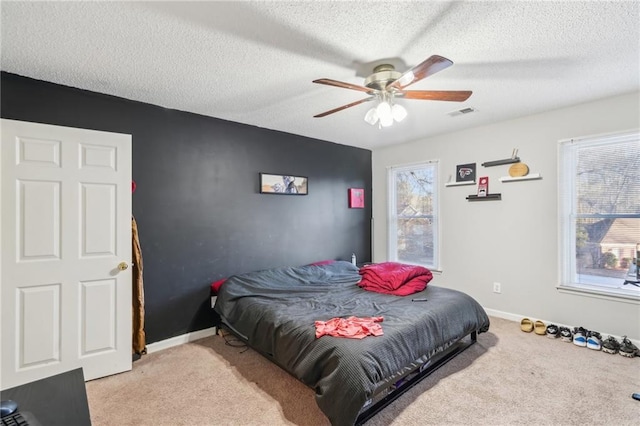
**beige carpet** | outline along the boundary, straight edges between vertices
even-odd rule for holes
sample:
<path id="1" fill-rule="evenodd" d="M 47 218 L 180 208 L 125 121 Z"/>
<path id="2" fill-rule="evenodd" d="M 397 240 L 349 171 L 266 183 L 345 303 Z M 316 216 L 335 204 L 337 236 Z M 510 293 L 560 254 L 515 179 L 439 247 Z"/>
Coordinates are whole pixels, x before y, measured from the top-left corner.
<path id="1" fill-rule="evenodd" d="M 491 331 L 480 335 L 476 344 L 417 385 L 368 422 L 367 426 L 404 425 L 640 425 L 640 402 L 631 398 L 632 392 L 640 392 L 640 358 L 629 359 L 618 355 L 611 355 L 529 333 L 520 332 L 519 323 L 492 317 Z M 108 425 L 329 425 L 328 421 L 315 404 L 313 391 L 253 351 L 227 345 L 222 337 L 215 336 L 148 355 L 135 362 L 132 371 L 86 383 L 93 426 Z"/>

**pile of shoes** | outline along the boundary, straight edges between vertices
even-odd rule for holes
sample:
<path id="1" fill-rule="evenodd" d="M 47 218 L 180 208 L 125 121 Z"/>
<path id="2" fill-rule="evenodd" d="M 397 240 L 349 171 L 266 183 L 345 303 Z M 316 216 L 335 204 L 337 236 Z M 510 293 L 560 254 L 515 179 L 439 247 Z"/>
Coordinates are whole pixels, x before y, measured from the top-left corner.
<path id="1" fill-rule="evenodd" d="M 618 353 L 623 356 L 630 358 L 640 355 L 640 351 L 625 335 L 619 342 L 615 337 L 611 336 L 604 340 L 599 332 L 588 330 L 583 327 L 574 327 L 573 330 L 567 327 L 550 324 L 547 326 L 541 321 L 537 320 L 535 322 L 528 318 L 524 318 L 521 322 L 521 330 L 525 332 L 534 332 L 539 335 L 545 335 L 550 338 L 560 338 L 561 341 L 572 343 L 577 346 L 586 347 L 593 350 L 600 351 L 610 354 L 614 354 Z"/>

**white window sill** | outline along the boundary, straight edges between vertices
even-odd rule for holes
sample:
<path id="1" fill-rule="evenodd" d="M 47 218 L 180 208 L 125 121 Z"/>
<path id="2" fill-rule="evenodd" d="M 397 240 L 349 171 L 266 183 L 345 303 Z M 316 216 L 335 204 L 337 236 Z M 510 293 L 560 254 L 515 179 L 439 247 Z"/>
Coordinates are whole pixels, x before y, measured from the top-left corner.
<path id="1" fill-rule="evenodd" d="M 555 288 L 562 293 L 579 295 L 588 297 L 592 297 L 619 302 L 636 304 L 640 305 L 640 290 L 617 288 L 606 289 L 598 286 L 592 286 L 581 284 L 574 285 L 559 285 Z"/>

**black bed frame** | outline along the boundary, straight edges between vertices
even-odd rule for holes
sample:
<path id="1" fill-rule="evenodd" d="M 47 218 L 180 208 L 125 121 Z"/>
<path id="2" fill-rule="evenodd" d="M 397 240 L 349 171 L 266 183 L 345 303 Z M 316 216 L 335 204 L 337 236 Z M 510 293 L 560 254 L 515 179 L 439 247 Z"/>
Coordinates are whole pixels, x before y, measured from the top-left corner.
<path id="1" fill-rule="evenodd" d="M 427 367 L 422 367 L 418 368 L 419 372 L 383 398 L 361 413 L 357 419 L 355 425 L 360 426 L 417 384 L 459 354 L 467 349 L 477 341 L 477 332 L 473 331 L 468 335 L 459 340 L 442 352 L 431 358 Z M 415 371 L 410 373 L 407 376 L 415 373 Z"/>
<path id="2" fill-rule="evenodd" d="M 366 422 L 399 397 L 449 361 L 477 342 L 477 331 L 473 331 L 457 341 L 441 352 L 432 357 L 427 363 L 408 373 L 403 377 L 411 377 L 400 386 L 390 392 L 384 397 L 359 414 L 358 418 L 356 419 L 355 426 L 359 426 Z M 248 343 L 247 338 L 238 332 L 224 321 L 220 319 L 216 326 L 218 329 L 224 327 L 246 344 L 251 347 Z M 252 348 L 275 364 L 282 368 L 272 358 L 269 354 L 266 354 L 259 350 Z"/>

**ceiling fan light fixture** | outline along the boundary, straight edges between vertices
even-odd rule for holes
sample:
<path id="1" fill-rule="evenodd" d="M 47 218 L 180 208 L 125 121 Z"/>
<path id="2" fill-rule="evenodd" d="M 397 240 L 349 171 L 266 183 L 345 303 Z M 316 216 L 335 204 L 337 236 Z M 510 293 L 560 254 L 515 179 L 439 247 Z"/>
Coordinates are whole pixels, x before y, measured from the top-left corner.
<path id="1" fill-rule="evenodd" d="M 376 108 L 376 110 L 378 117 L 382 120 L 387 117 L 391 117 L 391 108 L 390 104 L 386 101 L 381 101 Z"/>
<path id="2" fill-rule="evenodd" d="M 383 127 L 388 127 L 392 125 L 394 121 L 393 118 L 393 116 L 389 114 L 389 115 L 380 117 L 380 125 Z"/>
<path id="3" fill-rule="evenodd" d="M 395 103 L 391 109 L 391 113 L 393 118 L 396 122 L 400 122 L 406 118 L 407 114 L 407 112 L 405 108 L 400 105 L 396 104 Z"/>
<path id="4" fill-rule="evenodd" d="M 400 105 L 394 104 L 388 100 L 382 100 L 377 106 L 368 110 L 364 117 L 364 121 L 371 125 L 378 124 L 379 128 L 392 126 L 394 122 L 399 122 L 405 119 L 407 115 L 406 109 Z"/>
<path id="5" fill-rule="evenodd" d="M 376 108 L 376 112 L 380 122 L 380 127 L 388 127 L 392 125 L 394 120 L 393 117 L 391 104 L 386 100 L 382 100 Z"/>
<path id="6" fill-rule="evenodd" d="M 375 125 L 378 120 L 378 115 L 376 107 L 369 109 L 364 118 L 365 121 L 371 125 Z"/>

